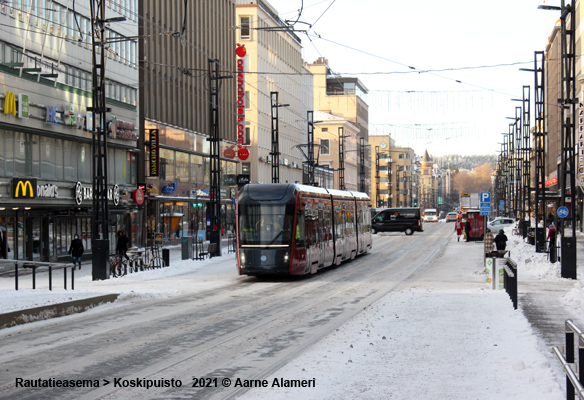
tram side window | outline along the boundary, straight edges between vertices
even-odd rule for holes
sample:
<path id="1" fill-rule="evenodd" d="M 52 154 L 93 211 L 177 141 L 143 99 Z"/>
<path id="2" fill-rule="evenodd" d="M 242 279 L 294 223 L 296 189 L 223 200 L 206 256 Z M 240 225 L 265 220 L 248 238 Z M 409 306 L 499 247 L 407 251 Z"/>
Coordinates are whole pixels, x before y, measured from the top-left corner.
<path id="1" fill-rule="evenodd" d="M 317 220 L 312 217 L 307 217 L 305 221 L 306 244 L 308 246 L 315 244 L 318 242 Z"/>
<path id="2" fill-rule="evenodd" d="M 335 213 L 335 225 L 336 229 L 335 229 L 337 237 L 338 238 L 344 238 L 344 232 L 345 226 L 343 218 L 343 214 L 342 209 L 338 208 Z"/>
<path id="3" fill-rule="evenodd" d="M 305 212 L 301 211 L 298 213 L 297 222 L 295 236 L 295 246 L 298 247 L 305 247 L 305 222 L 304 213 Z"/>

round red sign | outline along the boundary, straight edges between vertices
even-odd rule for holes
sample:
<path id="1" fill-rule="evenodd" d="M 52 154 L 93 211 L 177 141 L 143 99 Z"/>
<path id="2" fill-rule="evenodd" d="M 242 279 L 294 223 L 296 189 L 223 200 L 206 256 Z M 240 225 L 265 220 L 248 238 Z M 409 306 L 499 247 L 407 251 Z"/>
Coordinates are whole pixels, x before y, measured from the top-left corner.
<path id="1" fill-rule="evenodd" d="M 230 147 L 226 149 L 225 148 L 224 155 L 227 159 L 228 158 L 232 159 L 235 158 L 235 150 L 232 148 L 234 147 Z"/>
<path id="2" fill-rule="evenodd" d="M 246 160 L 249 156 L 249 150 L 246 148 L 239 148 L 237 154 L 239 159 L 242 160 Z"/>
<path id="3" fill-rule="evenodd" d="M 141 205 L 144 203 L 144 192 L 140 189 L 135 189 L 132 195 L 133 199 L 136 204 Z"/>

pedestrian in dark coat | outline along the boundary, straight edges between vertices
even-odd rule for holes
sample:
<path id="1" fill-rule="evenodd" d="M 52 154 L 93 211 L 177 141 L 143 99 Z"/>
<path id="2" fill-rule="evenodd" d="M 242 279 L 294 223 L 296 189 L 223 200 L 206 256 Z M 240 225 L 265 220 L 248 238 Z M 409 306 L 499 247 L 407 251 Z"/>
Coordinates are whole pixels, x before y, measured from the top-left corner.
<path id="1" fill-rule="evenodd" d="M 506 246 L 506 243 L 508 239 L 503 230 L 501 229 L 497 235 L 494 240 L 497 250 L 505 250 Z"/>
<path id="2" fill-rule="evenodd" d="M 466 242 L 469 242 L 470 237 L 471 225 L 470 221 L 467 219 L 464 225 L 465 227 L 466 238 Z"/>
<path id="3" fill-rule="evenodd" d="M 128 260 L 129 260 L 129 258 L 126 253 L 127 252 L 129 239 L 128 238 L 124 233 L 123 230 L 119 230 L 118 233 L 116 251 L 118 255 L 123 256 Z"/>
<path id="4" fill-rule="evenodd" d="M 70 246 L 69 252 L 71 255 L 73 260 L 74 268 L 75 270 L 78 266 L 79 271 L 81 268 L 81 258 L 84 252 L 84 247 L 82 241 L 79 237 L 78 234 L 75 234 Z"/>

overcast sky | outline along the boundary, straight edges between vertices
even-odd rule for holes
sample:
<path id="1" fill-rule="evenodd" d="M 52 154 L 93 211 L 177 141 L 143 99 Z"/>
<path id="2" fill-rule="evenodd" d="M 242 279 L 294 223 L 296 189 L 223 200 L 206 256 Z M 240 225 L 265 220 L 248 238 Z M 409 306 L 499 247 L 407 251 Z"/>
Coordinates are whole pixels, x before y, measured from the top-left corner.
<path id="1" fill-rule="evenodd" d="M 281 19 L 295 21 L 303 4 L 300 20 L 311 24 L 296 23 L 296 30 L 308 30 L 308 34 L 299 32 L 305 61 L 312 62 L 321 56 L 327 58 L 333 71 L 348 76 L 357 76 L 368 89 L 370 134 L 391 134 L 400 145 L 412 146 L 419 155 L 426 150 L 435 155 L 456 153 L 467 154 L 494 154 L 500 150 L 501 134 L 509 131 L 509 119 L 521 103 L 511 100 L 523 98 L 523 85 L 529 85 L 532 104 L 534 100 L 534 73 L 519 71 L 519 68 L 534 68 L 534 51 L 543 51 L 559 15 L 559 11 L 538 10 L 538 5 L 560 5 L 560 0 L 498 0 L 488 1 L 444 0 L 397 1 L 393 0 L 268 0 L 279 12 Z"/>

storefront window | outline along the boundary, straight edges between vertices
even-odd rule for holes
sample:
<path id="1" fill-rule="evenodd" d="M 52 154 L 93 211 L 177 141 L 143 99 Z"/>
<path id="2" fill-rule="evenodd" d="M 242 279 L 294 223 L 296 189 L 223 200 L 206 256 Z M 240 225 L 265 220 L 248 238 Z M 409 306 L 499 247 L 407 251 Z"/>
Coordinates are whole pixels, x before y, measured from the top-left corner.
<path id="1" fill-rule="evenodd" d="M 160 149 L 160 180 L 167 180 L 172 181 L 175 179 L 174 166 L 174 151 L 166 149 Z"/>
<path id="2" fill-rule="evenodd" d="M 209 185 L 209 181 L 210 177 L 209 178 L 210 172 L 210 159 L 206 157 L 204 159 L 205 172 L 203 178 L 204 179 L 203 182 L 205 185 Z"/>
<path id="3" fill-rule="evenodd" d="M 5 168 L 6 153 L 9 151 L 6 148 L 7 141 L 5 138 L 9 131 L 7 131 L 0 129 L 0 176 L 2 176 L 6 175 Z"/>
<path id="4" fill-rule="evenodd" d="M 55 158 L 56 166 L 56 177 L 59 181 L 63 179 L 64 168 L 63 159 L 63 140 L 57 139 L 55 139 L 55 152 L 56 160 Z"/>
<path id="5" fill-rule="evenodd" d="M 45 137 L 41 137 L 41 155 L 42 177 L 46 179 L 56 179 L 56 151 L 55 144 L 56 140 L 53 138 Z"/>
<path id="6" fill-rule="evenodd" d="M 79 144 L 78 161 L 78 180 L 82 182 L 91 182 L 91 146 L 88 144 Z"/>
<path id="7" fill-rule="evenodd" d="M 204 175 L 205 175 L 203 164 L 203 157 L 196 155 L 191 155 L 190 157 L 191 179 L 191 183 L 199 185 L 203 184 Z"/>
<path id="8" fill-rule="evenodd" d="M 65 140 L 64 143 L 63 155 L 64 173 L 64 179 L 67 181 L 77 181 L 77 144 L 73 142 Z"/>
<path id="9" fill-rule="evenodd" d="M 15 132 L 15 140 L 14 163 L 14 176 L 31 176 L 32 174 L 31 168 L 32 162 L 32 145 L 29 141 L 29 135 L 25 133 L 21 132 Z"/>
<path id="10" fill-rule="evenodd" d="M 126 150 L 120 149 L 116 149 L 115 152 L 114 166 L 115 170 L 115 178 L 113 184 L 119 184 L 126 183 L 128 176 L 129 172 L 127 162 L 128 154 Z"/>
<path id="11" fill-rule="evenodd" d="M 189 182 L 189 155 L 186 153 L 176 151 L 176 182 Z"/>
<path id="12" fill-rule="evenodd" d="M 127 156 L 126 158 L 127 162 L 126 183 L 128 184 L 135 185 L 137 182 L 137 158 L 135 153 L 127 152 Z"/>

